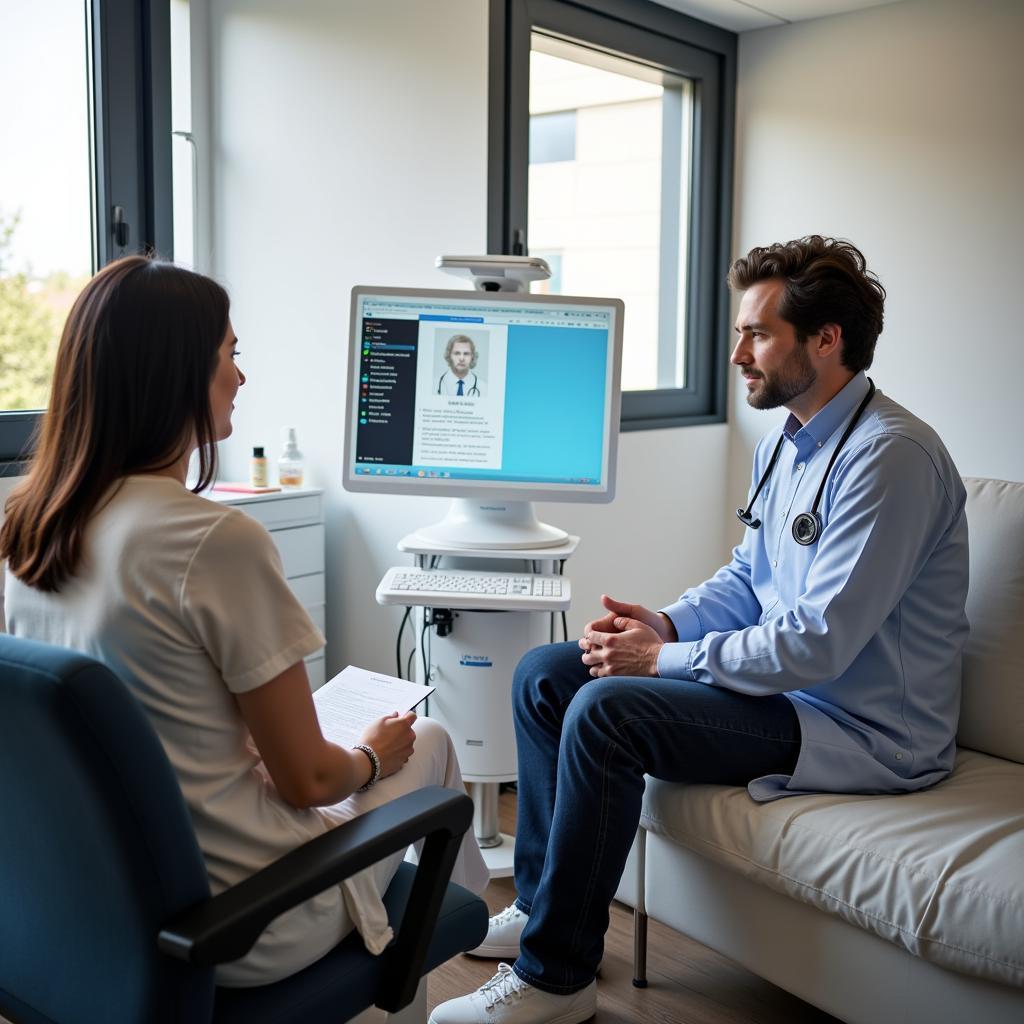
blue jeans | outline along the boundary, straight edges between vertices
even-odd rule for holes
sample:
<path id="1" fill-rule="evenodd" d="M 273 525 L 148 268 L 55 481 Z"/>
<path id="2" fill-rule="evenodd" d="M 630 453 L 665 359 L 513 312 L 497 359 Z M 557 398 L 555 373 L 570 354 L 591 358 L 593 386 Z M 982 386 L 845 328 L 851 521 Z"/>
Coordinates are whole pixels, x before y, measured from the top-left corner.
<path id="1" fill-rule="evenodd" d="M 796 712 L 785 695 L 754 697 L 685 680 L 631 677 L 591 678 L 575 641 L 533 649 L 520 661 L 514 677 L 513 703 L 518 755 L 518 807 L 515 861 L 516 905 L 529 916 L 514 969 L 518 977 L 543 990 L 564 995 L 589 985 L 601 960 L 610 906 L 639 822 L 645 773 L 666 781 L 742 785 L 761 775 L 793 772 L 799 751 L 800 731 Z"/>

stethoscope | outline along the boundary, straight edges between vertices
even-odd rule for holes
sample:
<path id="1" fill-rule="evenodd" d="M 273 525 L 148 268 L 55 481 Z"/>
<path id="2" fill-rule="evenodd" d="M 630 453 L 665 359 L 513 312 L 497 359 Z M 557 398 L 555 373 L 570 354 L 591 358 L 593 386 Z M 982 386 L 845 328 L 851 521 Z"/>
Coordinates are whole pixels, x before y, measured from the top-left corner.
<path id="1" fill-rule="evenodd" d="M 480 391 L 477 385 L 478 377 L 474 372 L 474 381 L 472 385 L 469 389 L 465 389 L 462 397 L 480 397 Z M 449 375 L 449 371 L 445 371 L 439 379 L 437 394 L 442 394 L 443 383 L 445 378 Z"/>
<path id="2" fill-rule="evenodd" d="M 822 520 L 817 510 L 828 478 L 837 458 L 865 409 L 874 395 L 876 390 L 872 381 L 868 377 L 869 389 L 848 425 L 832 455 L 818 488 L 810 512 L 799 513 L 794 519 L 792 525 L 792 536 L 799 545 L 808 546 L 816 543 L 822 530 Z M 758 529 L 762 525 L 761 520 L 752 516 L 751 510 L 753 505 L 772 473 L 785 439 L 784 433 L 778 440 L 770 460 L 755 489 L 746 509 L 740 508 L 736 510 L 737 518 L 751 529 Z"/>

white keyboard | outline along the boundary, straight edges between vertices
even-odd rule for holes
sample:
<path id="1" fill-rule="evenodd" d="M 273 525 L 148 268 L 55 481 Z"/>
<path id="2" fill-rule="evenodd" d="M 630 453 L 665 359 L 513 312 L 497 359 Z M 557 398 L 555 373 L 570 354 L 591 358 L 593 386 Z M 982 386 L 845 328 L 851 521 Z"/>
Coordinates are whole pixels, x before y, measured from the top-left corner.
<path id="1" fill-rule="evenodd" d="M 394 567 L 387 571 L 376 591 L 376 602 L 385 605 L 418 605 L 443 608 L 530 611 L 561 611 L 569 608 L 571 597 L 569 580 L 562 576 L 504 572 Z"/>

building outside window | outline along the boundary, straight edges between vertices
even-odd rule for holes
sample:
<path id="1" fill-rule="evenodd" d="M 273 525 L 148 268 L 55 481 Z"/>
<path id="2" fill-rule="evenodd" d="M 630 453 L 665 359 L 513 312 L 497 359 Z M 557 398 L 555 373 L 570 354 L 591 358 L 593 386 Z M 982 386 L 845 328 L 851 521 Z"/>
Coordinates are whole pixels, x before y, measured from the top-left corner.
<path id="1" fill-rule="evenodd" d="M 625 303 L 622 379 L 622 428 L 628 431 L 724 420 L 729 337 L 726 274 L 729 258 L 736 35 L 659 6 L 618 0 L 491 0 L 490 165 L 488 251 L 535 255 L 557 261 L 557 273 L 531 290 L 571 295 L 620 297 Z"/>
<path id="2" fill-rule="evenodd" d="M 670 79 L 641 65 L 533 33 L 530 62 L 530 144 L 528 230 L 530 253 L 536 256 L 554 250 L 561 254 L 559 280 L 549 291 L 577 295 L 616 295 L 626 302 L 622 387 L 625 392 L 682 387 L 685 382 L 685 266 L 687 227 L 692 104 L 690 82 Z M 674 147 L 671 160 L 665 161 L 665 147 Z"/>

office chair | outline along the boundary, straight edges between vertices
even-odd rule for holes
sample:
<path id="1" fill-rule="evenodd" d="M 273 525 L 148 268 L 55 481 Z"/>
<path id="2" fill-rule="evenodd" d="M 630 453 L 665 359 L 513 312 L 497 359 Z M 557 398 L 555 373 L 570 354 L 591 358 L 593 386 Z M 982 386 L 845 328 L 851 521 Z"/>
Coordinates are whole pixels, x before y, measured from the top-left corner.
<path id="1" fill-rule="evenodd" d="M 373 1005 L 394 1013 L 414 999 L 422 973 L 483 940 L 488 915 L 483 901 L 448 880 L 461 838 L 472 819 L 472 803 L 467 796 L 434 786 L 392 801 L 307 843 L 212 899 L 205 867 L 178 784 L 158 738 L 141 707 L 111 671 L 91 658 L 56 647 L 0 634 L 0 1014 L 19 1024 L 246 1024 L 345 1021 Z M 273 917 L 419 838 L 426 838 L 418 869 L 404 863 L 383 899 L 397 939 L 380 957 L 371 956 L 354 932 L 318 962 L 281 981 L 252 989 L 216 987 L 213 966 L 243 956 Z"/>

